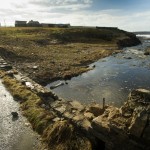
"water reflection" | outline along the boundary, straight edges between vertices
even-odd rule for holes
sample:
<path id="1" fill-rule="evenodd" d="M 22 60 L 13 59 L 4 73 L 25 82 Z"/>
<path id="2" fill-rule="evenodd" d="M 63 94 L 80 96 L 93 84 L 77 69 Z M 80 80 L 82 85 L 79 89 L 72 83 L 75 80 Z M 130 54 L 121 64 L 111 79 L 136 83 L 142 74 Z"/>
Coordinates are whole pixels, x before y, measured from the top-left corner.
<path id="1" fill-rule="evenodd" d="M 125 48 L 122 53 L 111 56 L 100 60 L 95 63 L 91 64 L 92 65 L 96 65 L 96 67 L 92 70 L 77 77 L 72 78 L 68 83 L 63 86 L 57 88 L 53 90 L 53 91 L 61 97 L 67 99 L 71 100 L 75 100 L 75 99 L 80 101 L 83 103 L 90 103 L 93 101 L 95 101 L 99 103 L 102 103 L 102 99 L 105 98 L 107 104 L 113 103 L 116 106 L 121 106 L 125 100 L 126 100 L 129 93 L 132 89 L 141 88 L 145 88 L 149 89 L 150 83 L 150 56 L 145 56 L 144 53 L 144 49 L 148 46 L 150 46 L 150 43 L 145 43 L 145 42 L 141 45 L 129 48 Z M 58 81 L 51 84 L 47 86 L 49 87 L 56 84 L 60 82 L 61 81 Z"/>

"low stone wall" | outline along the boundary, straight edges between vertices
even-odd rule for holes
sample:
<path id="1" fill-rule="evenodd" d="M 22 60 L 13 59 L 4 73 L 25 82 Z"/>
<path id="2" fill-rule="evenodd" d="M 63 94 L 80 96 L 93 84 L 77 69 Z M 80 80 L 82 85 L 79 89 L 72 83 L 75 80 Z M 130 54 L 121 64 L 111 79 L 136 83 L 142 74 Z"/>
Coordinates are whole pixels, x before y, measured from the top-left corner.
<path id="1" fill-rule="evenodd" d="M 33 92 L 37 94 L 43 101 L 40 107 L 54 114 L 52 120 L 54 122 L 67 120 L 74 126 L 80 130 L 87 138 L 96 140 L 100 145 L 101 149 L 114 150 L 146 150 L 150 150 L 150 120 L 149 116 L 150 112 L 150 91 L 142 89 L 135 90 L 131 92 L 128 99 L 125 103 L 121 108 L 117 108 L 112 106 L 105 106 L 103 107 L 98 104 L 94 103 L 90 104 L 91 105 L 86 106 L 77 101 L 67 101 L 58 97 L 58 96 L 49 89 L 47 89 L 36 83 L 29 78 L 23 75 L 15 70 L 8 67 L 9 65 L 0 57 L 0 69 L 6 70 L 6 74 L 13 77 L 26 86 Z M 96 149 L 99 149 L 98 145 Z M 6 65 L 6 67 L 3 66 Z"/>

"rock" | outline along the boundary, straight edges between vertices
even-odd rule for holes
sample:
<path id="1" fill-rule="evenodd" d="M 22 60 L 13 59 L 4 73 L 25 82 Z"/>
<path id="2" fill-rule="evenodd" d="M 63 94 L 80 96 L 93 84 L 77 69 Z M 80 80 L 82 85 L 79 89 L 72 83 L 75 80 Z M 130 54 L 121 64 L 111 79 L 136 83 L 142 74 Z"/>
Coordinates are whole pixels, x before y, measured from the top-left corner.
<path id="1" fill-rule="evenodd" d="M 123 57 L 126 59 L 132 59 L 132 57 Z"/>
<path id="2" fill-rule="evenodd" d="M 85 129 L 83 130 L 89 131 L 87 130 L 92 129 L 91 122 L 89 120 L 85 119 L 81 122 L 81 126 Z"/>
<path id="3" fill-rule="evenodd" d="M 129 128 L 129 132 L 133 135 L 138 136 L 136 137 L 141 137 L 141 135 L 142 135 L 147 123 L 148 119 L 148 114 L 146 110 L 144 110 L 140 112 L 135 114 L 132 119 L 131 124 Z"/>
<path id="4" fill-rule="evenodd" d="M 59 107 L 54 108 L 56 109 L 55 110 L 62 114 L 63 113 L 66 111 L 66 107 L 67 106 L 63 105 Z"/>
<path id="5" fill-rule="evenodd" d="M 110 131 L 109 124 L 108 120 L 102 116 L 97 116 L 99 117 L 94 118 L 92 122 L 92 127 L 98 132 L 100 132 L 105 134 L 108 134 L 106 133 Z"/>
<path id="6" fill-rule="evenodd" d="M 32 68 L 36 70 L 38 67 L 39 66 L 33 66 Z"/>
<path id="7" fill-rule="evenodd" d="M 65 82 L 66 86 L 68 83 L 66 80 Z"/>
<path id="8" fill-rule="evenodd" d="M 50 89 L 54 89 L 60 86 L 65 85 L 63 84 L 65 83 L 61 82 L 55 85 L 51 86 L 50 85 Z"/>
<path id="9" fill-rule="evenodd" d="M 94 114 L 89 112 L 85 112 L 87 113 L 84 113 L 84 115 L 87 119 L 92 120 L 94 118 Z"/>
<path id="10" fill-rule="evenodd" d="M 79 114 L 77 115 L 72 118 L 73 120 L 73 121 L 77 122 L 83 120 L 84 118 L 85 117 L 81 114 Z"/>
<path id="11" fill-rule="evenodd" d="M 0 69 L 7 71 L 12 69 L 12 66 L 8 65 L 0 65 Z"/>
<path id="12" fill-rule="evenodd" d="M 45 104 L 41 104 L 41 107 L 44 108 L 47 106 Z"/>
<path id="13" fill-rule="evenodd" d="M 108 114 L 108 115 L 107 119 L 110 120 L 117 118 L 120 116 L 120 109 L 117 108 L 112 106 L 110 106 L 107 108 Z"/>
<path id="14" fill-rule="evenodd" d="M 13 117 L 13 118 L 17 118 L 18 117 L 18 113 L 16 112 L 11 112 L 11 113 Z"/>
<path id="15" fill-rule="evenodd" d="M 6 74 L 12 77 L 13 77 L 13 73 L 14 74 L 12 70 L 10 70 L 6 72 Z"/>
<path id="16" fill-rule="evenodd" d="M 25 126 L 29 127 L 30 125 L 30 123 L 25 123 Z"/>
<path id="17" fill-rule="evenodd" d="M 58 117 L 57 117 L 52 120 L 55 122 L 62 120 Z"/>
<path id="18" fill-rule="evenodd" d="M 89 112 L 94 114 L 95 117 L 96 115 L 96 117 L 103 114 L 104 110 L 105 109 L 101 109 L 103 108 L 98 104 L 91 104 L 88 109 Z"/>
<path id="19" fill-rule="evenodd" d="M 144 52 L 144 55 L 150 55 L 150 52 L 146 52 L 148 51 Z"/>
<path id="20" fill-rule="evenodd" d="M 25 85 L 31 89 L 33 90 L 34 88 L 33 84 L 30 82 L 25 82 Z"/>
<path id="21" fill-rule="evenodd" d="M 75 109 L 80 111 L 84 110 L 85 107 L 80 103 L 77 101 L 71 101 L 70 103 L 74 110 Z"/>
<path id="22" fill-rule="evenodd" d="M 130 103 L 131 102 L 138 103 L 144 103 L 145 105 L 145 103 L 149 104 L 150 102 L 150 91 L 145 89 L 138 89 L 134 90 L 130 93 L 129 98 Z"/>
<path id="23" fill-rule="evenodd" d="M 93 68 L 94 68 L 97 66 L 95 65 L 90 66 Z"/>
<path id="24" fill-rule="evenodd" d="M 120 110 L 119 110 L 121 115 L 127 118 L 131 117 L 133 113 L 133 109 L 130 109 L 127 103 L 125 103 L 124 106 L 121 107 Z"/>
<path id="25" fill-rule="evenodd" d="M 49 106 L 45 104 L 41 104 L 41 107 L 47 110 L 51 108 Z"/>
<path id="26" fill-rule="evenodd" d="M 71 119 L 74 117 L 74 114 L 67 112 L 66 112 L 63 114 L 66 118 Z"/>

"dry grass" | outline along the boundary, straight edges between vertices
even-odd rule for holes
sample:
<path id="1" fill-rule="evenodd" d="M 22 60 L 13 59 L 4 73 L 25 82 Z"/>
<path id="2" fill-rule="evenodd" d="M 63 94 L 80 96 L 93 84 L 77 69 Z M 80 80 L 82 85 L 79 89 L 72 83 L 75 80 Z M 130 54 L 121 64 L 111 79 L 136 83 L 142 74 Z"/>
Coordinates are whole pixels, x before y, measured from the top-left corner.
<path id="1" fill-rule="evenodd" d="M 44 141 L 48 143 L 49 150 L 92 150 L 92 145 L 90 141 L 84 136 L 80 133 L 67 121 L 59 121 L 57 122 L 51 126 L 47 128 L 44 132 L 43 137 Z"/>
<path id="2" fill-rule="evenodd" d="M 54 123 L 52 119 L 56 117 L 53 112 L 44 109 L 39 106 L 43 103 L 39 96 L 38 96 L 28 89 L 23 85 L 11 77 L 10 77 L 6 75 L 3 78 L 3 82 L 14 97 L 21 103 L 21 107 L 23 111 L 23 113 L 28 119 L 31 122 L 33 129 L 42 135 L 44 144 L 42 145 L 45 146 L 40 149 L 42 149 L 46 148 L 50 150 L 92 150 L 92 145 L 89 139 L 84 136 L 67 121 L 59 121 Z"/>
<path id="3" fill-rule="evenodd" d="M 62 78 L 65 79 L 78 75 L 84 72 L 89 70 L 88 65 L 93 62 L 101 58 L 112 54 L 117 49 L 117 40 L 128 37 L 126 32 L 116 29 L 105 29 L 101 30 L 84 28 L 70 28 L 66 29 L 58 28 L 0 28 L 0 53 L 4 58 L 10 62 L 20 70 L 39 83 L 43 84 L 47 84 L 48 82 Z M 34 70 L 33 66 L 38 66 L 38 68 Z"/>
<path id="4" fill-rule="evenodd" d="M 35 129 L 38 133 L 42 134 L 44 130 L 49 124 L 51 119 L 54 117 L 53 114 L 42 108 L 39 106 L 43 103 L 40 97 L 35 94 L 26 87 L 14 79 L 8 76 L 6 76 L 3 78 L 3 82 L 7 88 L 8 88 L 15 100 L 19 101 L 21 103 L 21 107 L 23 111 L 23 113 L 28 119 L 32 124 L 34 131 Z"/>

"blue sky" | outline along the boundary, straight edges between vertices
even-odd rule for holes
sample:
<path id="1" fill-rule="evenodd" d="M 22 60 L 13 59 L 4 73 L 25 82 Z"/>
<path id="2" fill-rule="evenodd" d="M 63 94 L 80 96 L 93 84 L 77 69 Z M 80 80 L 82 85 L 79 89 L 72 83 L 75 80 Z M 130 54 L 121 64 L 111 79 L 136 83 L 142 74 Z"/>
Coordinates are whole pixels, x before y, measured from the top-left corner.
<path id="1" fill-rule="evenodd" d="M 51 23 L 70 23 L 71 25 L 92 26 L 114 26 L 129 31 L 150 31 L 150 0 L 23 0 L 25 1 L 17 0 L 5 0 L 0 6 L 0 21 L 1 25 L 14 25 L 15 20 L 24 20 L 28 21 L 32 19 L 37 20 L 42 23 L 44 22 Z"/>

